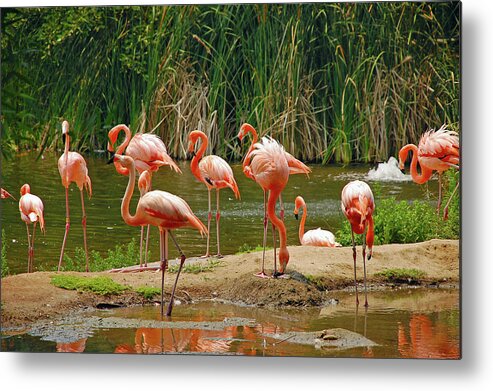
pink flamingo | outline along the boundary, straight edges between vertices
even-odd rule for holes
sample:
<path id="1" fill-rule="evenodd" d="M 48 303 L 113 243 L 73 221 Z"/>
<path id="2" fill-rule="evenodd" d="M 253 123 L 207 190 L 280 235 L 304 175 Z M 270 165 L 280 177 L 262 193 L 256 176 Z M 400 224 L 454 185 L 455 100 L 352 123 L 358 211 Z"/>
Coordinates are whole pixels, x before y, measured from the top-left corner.
<path id="1" fill-rule="evenodd" d="M 342 199 L 341 206 L 343 211 L 351 226 L 351 232 L 353 248 L 354 274 L 354 279 L 356 294 L 356 304 L 359 304 L 356 276 L 356 248 L 354 234 L 362 234 L 366 236 L 363 240 L 362 250 L 364 271 L 365 307 L 368 306 L 366 282 L 366 244 L 369 249 L 368 260 L 371 259 L 374 240 L 374 226 L 372 214 L 375 208 L 373 194 L 369 186 L 364 182 L 357 180 L 346 184 L 342 191 Z"/>
<path id="2" fill-rule="evenodd" d="M 186 258 L 174 237 L 171 230 L 188 226 L 197 229 L 202 234 L 209 234 L 203 223 L 195 216 L 187 203 L 179 197 L 170 193 L 158 190 L 150 191 L 145 194 L 140 198 L 134 215 L 131 215 L 129 209 L 130 202 L 135 186 L 135 166 L 134 159 L 130 156 L 126 156 L 115 154 L 109 163 L 115 160 L 121 164 L 121 166 L 129 170 L 129 181 L 122 201 L 121 210 L 122 219 L 129 225 L 134 226 L 153 225 L 159 228 L 160 234 L 160 249 L 161 259 L 160 268 L 162 272 L 161 287 L 161 315 L 163 315 L 164 291 L 164 274 L 167 267 L 168 255 L 168 250 L 167 241 L 169 233 L 181 255 L 181 259 L 179 268 L 173 288 L 167 312 L 167 316 L 171 315 L 176 286 L 181 270 Z"/>
<path id="3" fill-rule="evenodd" d="M 244 175 L 255 181 L 255 180 L 250 163 L 253 156 L 251 155 L 258 140 L 258 135 L 256 129 L 251 125 L 245 122 L 240 128 L 238 136 L 241 142 L 245 136 L 249 133 L 252 135 L 252 142 L 246 154 L 242 164 Z M 303 163 L 284 150 L 285 157 L 289 168 L 289 175 L 298 174 L 304 174 L 308 175 L 311 171 L 311 169 Z M 265 257 L 265 252 L 267 236 L 267 225 L 268 221 L 267 214 L 267 193 L 264 188 L 264 217 L 263 224 L 264 228 L 263 243 L 263 250 L 262 265 L 264 265 Z M 280 214 L 281 220 L 284 220 L 284 205 L 282 201 L 282 194 L 279 195 L 280 205 Z M 275 236 L 274 225 L 273 228 L 274 248 L 275 246 Z M 259 276 L 264 276 L 262 271 Z M 262 266 L 262 270 L 264 270 L 264 266 Z"/>
<path id="4" fill-rule="evenodd" d="M 217 256 L 222 257 L 220 250 L 220 209 L 219 205 L 220 197 L 219 193 L 220 189 L 228 187 L 233 191 L 237 199 L 241 196 L 231 168 L 225 160 L 218 156 L 214 155 L 203 156 L 207 148 L 208 142 L 207 136 L 201 131 L 195 130 L 190 133 L 189 138 L 189 151 L 194 154 L 190 167 L 193 174 L 198 180 L 205 184 L 208 190 L 208 223 L 207 228 L 209 233 L 212 216 L 211 205 L 211 190 L 216 188 L 216 218 L 217 240 Z M 207 249 L 206 254 L 202 257 L 209 257 L 210 233 L 207 237 Z M 195 153 L 195 146 L 199 138 L 202 142 L 196 154 Z"/>
<path id="5" fill-rule="evenodd" d="M 286 229 L 283 221 L 276 216 L 275 211 L 276 202 L 286 185 L 289 177 L 289 168 L 284 148 L 276 141 L 268 137 L 263 137 L 261 141 L 254 144 L 253 149 L 249 155 L 251 162 L 250 167 L 253 178 L 262 188 L 264 192 L 264 199 L 267 191 L 269 191 L 269 195 L 266 209 L 268 217 L 274 227 L 278 229 L 280 238 L 280 245 L 279 258 L 280 268 L 277 273 L 276 258 L 276 244 L 274 240 L 274 270 L 273 277 L 283 276 L 289 259 L 289 254 L 287 248 Z M 255 275 L 263 278 L 267 277 L 264 270 L 264 262 L 263 260 L 261 272 Z M 264 233 L 266 229 L 266 223 L 264 226 Z M 265 246 L 265 236 L 264 234 L 264 246 Z"/>
<path id="6" fill-rule="evenodd" d="M 411 175 L 414 182 L 420 184 L 426 183 L 431 177 L 434 170 L 438 172 L 439 186 L 439 193 L 437 207 L 437 213 L 440 209 L 442 194 L 442 188 L 441 177 L 443 172 L 451 168 L 459 169 L 460 156 L 459 155 L 459 138 L 457 132 L 446 129 L 445 123 L 441 128 L 436 131 L 432 129 L 424 133 L 421 138 L 418 146 L 412 144 L 408 144 L 401 148 L 399 155 L 399 165 L 401 170 L 404 169 L 404 164 L 407 159 L 408 151 L 412 151 L 413 154 L 411 164 Z M 460 182 L 458 182 L 449 199 L 444 209 L 444 219 L 448 218 L 448 208 L 451 200 L 458 188 Z M 421 174 L 418 174 L 417 167 L 418 161 L 421 168 Z"/>
<path id="7" fill-rule="evenodd" d="M 0 195 L 1 199 L 5 199 L 10 197 L 11 198 L 16 201 L 16 199 L 6 190 L 2 188 L 0 188 Z"/>
<path id="8" fill-rule="evenodd" d="M 37 196 L 30 193 L 30 188 L 29 184 L 24 184 L 20 191 L 21 197 L 19 201 L 19 209 L 21 218 L 26 224 L 28 243 L 28 273 L 33 272 L 34 252 L 34 245 L 36 225 L 39 221 L 41 231 L 45 234 L 45 226 L 43 213 L 44 207 L 42 200 Z M 30 240 L 29 224 L 33 223 L 32 237 Z"/>
<path id="9" fill-rule="evenodd" d="M 323 230 L 320 228 L 310 230 L 306 232 L 304 231 L 305 223 L 307 216 L 307 209 L 306 204 L 304 200 L 301 196 L 297 196 L 295 200 L 295 207 L 294 212 L 296 220 L 298 217 L 299 209 L 303 208 L 303 214 L 302 219 L 300 223 L 299 230 L 299 239 L 301 244 L 305 246 L 335 247 L 340 247 L 341 245 L 335 241 L 335 237 L 333 233 L 327 230 Z"/>
<path id="10" fill-rule="evenodd" d="M 145 171 L 149 172 L 148 182 L 149 186 L 148 191 L 151 190 L 152 173 L 158 171 L 161 166 L 168 166 L 179 174 L 181 171 L 172 158 L 168 155 L 166 146 L 160 137 L 151 133 L 138 133 L 133 136 L 129 128 L 125 124 L 120 124 L 113 127 L 108 133 L 109 142 L 108 143 L 108 152 L 115 153 L 115 144 L 121 131 L 125 132 L 125 138 L 122 144 L 117 147 L 116 153 L 120 154 L 124 153 L 134 159 L 136 169 L 140 175 Z M 118 173 L 126 176 L 129 175 L 128 169 L 124 167 L 116 160 L 114 165 Z M 146 239 L 145 263 L 147 266 L 147 261 L 149 233 L 149 227 L 148 225 Z M 142 254 L 142 240 L 141 239 L 140 254 Z M 142 233 L 143 228 L 141 228 L 141 238 L 142 239 Z"/>
<path id="11" fill-rule="evenodd" d="M 92 195 L 92 186 L 87 167 L 86 162 L 82 156 L 78 153 L 69 151 L 69 145 L 70 141 L 69 132 L 69 123 L 63 120 L 62 127 L 62 134 L 65 144 L 65 149 L 58 161 L 58 169 L 62 180 L 62 184 L 65 188 L 66 208 L 66 223 L 65 230 L 58 267 L 58 271 L 60 271 L 70 224 L 68 194 L 68 190 L 71 183 L 75 182 L 80 191 L 82 210 L 82 222 L 85 254 L 86 258 L 86 272 L 89 272 L 89 258 L 87 246 L 86 221 L 86 214 L 84 204 L 83 188 L 85 188 L 90 199 Z"/>

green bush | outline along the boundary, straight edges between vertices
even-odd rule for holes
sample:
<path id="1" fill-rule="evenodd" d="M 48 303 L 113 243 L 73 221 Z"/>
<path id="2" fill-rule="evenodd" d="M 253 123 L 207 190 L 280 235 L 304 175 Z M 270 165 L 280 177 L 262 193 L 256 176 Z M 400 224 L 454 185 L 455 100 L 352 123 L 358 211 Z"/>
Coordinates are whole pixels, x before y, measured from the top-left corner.
<path id="1" fill-rule="evenodd" d="M 9 274 L 9 270 L 6 253 L 7 248 L 5 231 L 6 230 L 2 229 L 1 238 L 1 277 L 5 277 Z"/>

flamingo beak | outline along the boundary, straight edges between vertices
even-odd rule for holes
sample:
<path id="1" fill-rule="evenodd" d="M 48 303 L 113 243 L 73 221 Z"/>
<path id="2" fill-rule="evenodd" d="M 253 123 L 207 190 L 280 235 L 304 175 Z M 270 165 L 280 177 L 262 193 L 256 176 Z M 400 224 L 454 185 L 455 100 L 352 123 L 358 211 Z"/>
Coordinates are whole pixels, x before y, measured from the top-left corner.
<path id="1" fill-rule="evenodd" d="M 115 159 L 115 153 L 111 151 L 110 154 L 110 158 L 107 163 L 108 164 L 110 164 L 114 163 Z"/>
<path id="2" fill-rule="evenodd" d="M 294 216 L 297 221 L 299 217 L 298 218 L 298 213 L 297 214 L 295 211 Z"/>

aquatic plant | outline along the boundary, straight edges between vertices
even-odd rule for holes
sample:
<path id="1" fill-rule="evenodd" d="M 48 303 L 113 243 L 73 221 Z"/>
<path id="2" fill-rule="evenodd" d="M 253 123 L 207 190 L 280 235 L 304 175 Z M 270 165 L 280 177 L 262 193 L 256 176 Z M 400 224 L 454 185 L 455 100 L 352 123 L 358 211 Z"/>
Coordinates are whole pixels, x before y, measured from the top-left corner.
<path id="1" fill-rule="evenodd" d="M 107 129 L 118 123 L 128 123 L 133 131 L 154 131 L 162 137 L 175 159 L 186 158 L 187 133 L 192 129 L 202 129 L 211 139 L 208 151 L 228 159 L 238 159 L 246 152 L 235 137 L 239 127 L 245 120 L 255 125 L 262 135 L 268 133 L 281 141 L 289 152 L 304 160 L 329 162 L 384 161 L 407 142 L 416 143 L 425 129 L 447 123 L 455 130 L 459 122 L 459 2 L 381 2 L 377 3 L 250 4 L 164 6 L 7 8 L 2 10 L 2 153 L 5 157 L 14 150 L 60 148 L 61 138 L 55 130 L 65 118 L 73 127 L 74 150 L 85 151 L 105 149 Z"/>
<path id="2" fill-rule="evenodd" d="M 5 230 L 3 229 L 2 228 L 1 237 L 1 277 L 6 277 L 9 273 L 9 269 L 8 265 L 6 251 L 7 253 L 7 248 Z"/>
<path id="3" fill-rule="evenodd" d="M 117 283 L 110 278 L 105 276 L 89 277 L 85 277 L 61 274 L 52 277 L 51 282 L 54 286 L 68 290 L 87 291 L 101 295 L 108 295 L 119 294 L 129 289 L 128 287 Z"/>

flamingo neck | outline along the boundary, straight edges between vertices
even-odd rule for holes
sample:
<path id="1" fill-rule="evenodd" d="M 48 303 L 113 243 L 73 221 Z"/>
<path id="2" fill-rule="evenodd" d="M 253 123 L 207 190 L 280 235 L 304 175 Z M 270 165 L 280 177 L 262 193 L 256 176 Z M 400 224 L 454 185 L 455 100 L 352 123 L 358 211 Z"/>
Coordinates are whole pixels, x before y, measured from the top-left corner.
<path id="1" fill-rule="evenodd" d="M 135 215 L 132 216 L 129 209 L 130 203 L 133 193 L 135 185 L 135 164 L 132 159 L 131 167 L 128 169 L 129 175 L 129 180 L 121 206 L 121 213 L 122 217 L 126 224 L 133 226 L 137 226 L 140 225 Z"/>
<path id="2" fill-rule="evenodd" d="M 421 173 L 418 173 L 417 167 L 418 165 L 418 147 L 413 144 L 409 144 L 405 146 L 401 149 L 406 155 L 408 151 L 412 151 L 412 159 L 410 169 L 412 178 L 415 183 L 422 184 L 426 183 L 430 178 L 432 176 L 433 170 L 430 169 L 421 165 L 420 164 L 420 169 Z"/>
<path id="3" fill-rule="evenodd" d="M 125 134 L 125 138 L 122 144 L 117 148 L 116 153 L 119 154 L 123 154 L 131 140 L 132 136 L 130 129 L 124 124 L 120 124 L 113 128 L 116 133 L 115 142 L 118 137 L 119 133 L 123 130 Z M 114 165 L 118 173 L 126 176 L 130 174 L 128 168 L 122 166 L 119 161 L 114 161 Z"/>
<path id="4" fill-rule="evenodd" d="M 371 256 L 372 254 L 372 249 L 374 242 L 374 224 L 373 220 L 372 215 L 369 215 L 367 219 L 368 223 L 368 230 L 366 236 L 366 243 L 369 249 L 369 252 Z"/>
<path id="5" fill-rule="evenodd" d="M 302 243 L 305 231 L 305 224 L 307 216 L 307 211 L 306 204 L 302 206 L 303 210 L 303 216 L 302 216 L 299 228 L 299 237 L 300 243 Z"/>
<path id="6" fill-rule="evenodd" d="M 201 181 L 203 181 L 202 175 L 201 175 L 199 167 L 199 163 L 203 156 L 207 148 L 208 144 L 208 140 L 206 135 L 202 133 L 201 132 L 198 136 L 201 140 L 202 141 L 200 146 L 198 150 L 192 159 L 190 168 L 195 177 Z M 194 146 L 195 148 L 195 143 Z"/>
<path id="7" fill-rule="evenodd" d="M 258 139 L 258 135 L 254 127 L 248 124 L 244 126 L 246 133 L 251 133 L 252 135 L 252 142 L 245 156 L 243 163 L 243 168 L 245 171 L 246 165 L 247 167 L 250 163 L 250 159 L 251 161 L 250 155 L 254 148 L 254 144 L 257 143 Z"/>

